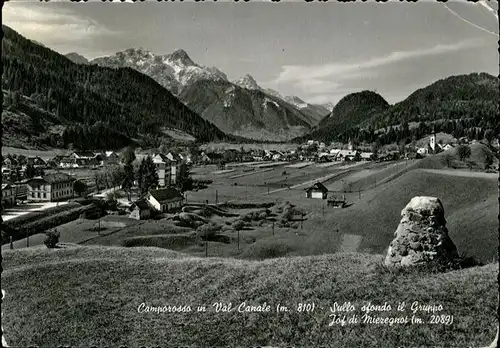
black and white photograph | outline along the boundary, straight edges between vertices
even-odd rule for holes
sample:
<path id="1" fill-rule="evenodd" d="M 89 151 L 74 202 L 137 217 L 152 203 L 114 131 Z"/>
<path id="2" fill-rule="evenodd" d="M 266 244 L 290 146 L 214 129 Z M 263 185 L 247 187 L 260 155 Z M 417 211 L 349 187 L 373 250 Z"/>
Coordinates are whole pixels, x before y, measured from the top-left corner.
<path id="1" fill-rule="evenodd" d="M 158 348 L 168 347 L 497 348 L 499 333 L 500 136 L 499 41 L 498 0 L 407 1 L 213 0 L 158 1 L 148 0 L 13 0 L 2 3 L 1 236 L 1 323 L 3 347 L 89 347 Z"/>

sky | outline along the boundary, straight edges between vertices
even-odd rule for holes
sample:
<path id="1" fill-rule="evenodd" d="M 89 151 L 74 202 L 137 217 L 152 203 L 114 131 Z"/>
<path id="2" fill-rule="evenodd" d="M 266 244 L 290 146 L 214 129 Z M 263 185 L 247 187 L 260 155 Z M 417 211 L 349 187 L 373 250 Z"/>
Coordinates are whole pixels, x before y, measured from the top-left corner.
<path id="1" fill-rule="evenodd" d="M 452 75 L 482 72 L 498 75 L 498 20 L 487 6 L 459 1 L 444 3 L 433 1 L 376 3 L 372 2 L 343 3 L 331 1 L 327 3 L 283 0 L 280 4 L 261 1 L 240 2 L 167 2 L 119 3 L 52 1 L 47 3 L 13 0 L 3 6 L 3 22 L 23 35 L 63 54 L 75 51 L 89 59 L 112 54 L 132 47 L 148 49 L 157 54 L 166 54 L 183 48 L 193 60 L 200 65 L 217 67 L 233 81 L 246 74 L 251 74 L 262 87 L 275 89 L 283 95 L 295 95 L 311 103 L 336 103 L 347 94 L 364 90 L 376 91 L 390 103 L 401 101 L 414 91 L 442 78 Z M 495 10 L 496 3 L 489 2 Z"/>

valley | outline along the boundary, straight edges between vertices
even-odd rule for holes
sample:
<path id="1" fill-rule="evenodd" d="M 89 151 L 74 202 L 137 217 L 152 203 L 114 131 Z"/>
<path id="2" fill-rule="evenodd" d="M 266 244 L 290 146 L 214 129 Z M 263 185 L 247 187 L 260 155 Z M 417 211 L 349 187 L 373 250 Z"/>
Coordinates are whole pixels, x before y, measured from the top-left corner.
<path id="1" fill-rule="evenodd" d="M 488 19 L 492 8 L 484 1 L 472 4 L 415 3 L 411 13 L 403 6 L 339 5 L 296 7 L 284 4 L 213 5 L 175 3 L 167 11 L 162 4 L 112 4 L 29 4 L 22 2 L 6 5 L 2 44 L 2 314 L 2 346 L 154 347 L 173 346 L 206 347 L 485 347 L 497 335 L 500 136 L 498 78 L 486 47 L 498 44 L 478 36 L 494 32 L 482 26 L 462 28 L 463 23 Z"/>

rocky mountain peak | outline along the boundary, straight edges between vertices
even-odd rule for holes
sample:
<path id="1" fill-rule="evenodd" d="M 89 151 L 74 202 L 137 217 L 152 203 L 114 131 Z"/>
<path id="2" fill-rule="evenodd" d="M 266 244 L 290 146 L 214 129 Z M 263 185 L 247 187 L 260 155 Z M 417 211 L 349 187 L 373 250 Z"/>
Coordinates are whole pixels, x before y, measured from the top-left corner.
<path id="1" fill-rule="evenodd" d="M 256 90 L 261 90 L 261 88 L 250 74 L 247 74 L 235 81 L 233 83 L 239 86 L 247 89 Z"/>
<path id="2" fill-rule="evenodd" d="M 177 49 L 167 57 L 171 60 L 182 64 L 186 66 L 189 66 L 196 65 L 191 59 L 185 50 L 181 49 Z"/>

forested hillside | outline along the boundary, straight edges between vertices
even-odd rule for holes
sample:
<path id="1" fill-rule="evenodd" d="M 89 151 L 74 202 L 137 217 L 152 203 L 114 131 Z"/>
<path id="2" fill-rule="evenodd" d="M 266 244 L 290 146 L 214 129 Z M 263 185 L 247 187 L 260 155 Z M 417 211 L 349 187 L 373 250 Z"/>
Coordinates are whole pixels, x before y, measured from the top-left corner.
<path id="1" fill-rule="evenodd" d="M 366 91 L 351 94 L 343 98 L 334 108 L 331 114 L 321 121 L 314 131 L 295 140 L 314 139 L 325 141 L 346 141 L 350 139 L 354 142 L 378 142 L 383 145 L 395 142 L 403 142 L 407 143 L 426 135 L 433 130 L 437 132 L 442 131 L 453 135 L 458 138 L 466 136 L 472 139 L 492 138 L 500 133 L 500 121 L 498 117 L 499 93 L 498 78 L 486 73 L 474 73 L 466 75 L 452 76 L 438 81 L 424 88 L 417 90 L 404 100 L 391 106 L 386 103 L 381 96 L 373 92 Z"/>
<path id="2" fill-rule="evenodd" d="M 129 68 L 117 69 L 100 67 L 96 65 L 80 65 L 57 53 L 23 37 L 10 28 L 3 26 L 2 57 L 4 68 L 2 78 L 2 87 L 6 92 L 4 103 L 4 110 L 10 110 L 11 124 L 15 124 L 15 116 L 21 104 L 30 103 L 54 117 L 49 123 L 62 125 L 62 129 L 57 133 L 37 135 L 37 140 L 50 146 L 73 146 L 77 148 L 115 148 L 124 146 L 135 140 L 140 144 L 156 146 L 165 135 L 162 131 L 165 127 L 176 128 L 193 135 L 200 141 L 225 140 L 232 139 L 211 123 L 204 120 L 151 78 Z M 29 117 L 43 117 L 43 112 L 24 114 Z M 9 132 L 9 124 L 3 124 L 4 130 Z M 42 123 L 46 120 L 37 120 L 33 123 Z"/>

